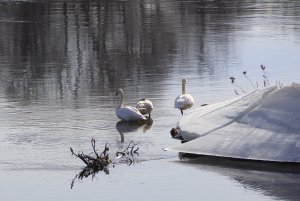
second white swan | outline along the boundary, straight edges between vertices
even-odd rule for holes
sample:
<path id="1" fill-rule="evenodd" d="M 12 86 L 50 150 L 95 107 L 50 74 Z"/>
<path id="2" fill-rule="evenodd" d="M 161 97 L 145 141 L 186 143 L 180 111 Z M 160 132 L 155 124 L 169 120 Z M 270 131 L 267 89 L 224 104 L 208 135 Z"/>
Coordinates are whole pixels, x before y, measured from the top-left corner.
<path id="1" fill-rule="evenodd" d="M 176 97 L 174 104 L 174 107 L 180 109 L 182 116 L 183 114 L 183 110 L 184 110 L 188 109 L 192 107 L 194 103 L 194 99 L 190 94 L 186 94 L 185 87 L 186 83 L 186 79 L 182 79 L 182 94 Z"/>
<path id="2" fill-rule="evenodd" d="M 153 109 L 153 105 L 151 101 L 148 99 L 144 98 L 140 100 L 139 100 L 137 104 L 136 103 L 136 107 L 140 112 L 140 113 L 144 115 L 149 114 L 149 119 L 151 116 L 151 112 Z"/>

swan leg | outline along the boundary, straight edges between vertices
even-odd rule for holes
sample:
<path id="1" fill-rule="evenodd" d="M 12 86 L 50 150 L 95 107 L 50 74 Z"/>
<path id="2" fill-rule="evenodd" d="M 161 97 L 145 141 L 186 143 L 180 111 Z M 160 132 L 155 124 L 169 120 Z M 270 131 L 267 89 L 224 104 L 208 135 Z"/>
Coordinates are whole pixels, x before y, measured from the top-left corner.
<path id="1" fill-rule="evenodd" d="M 183 110 L 180 110 L 182 115 L 183 115 Z"/>

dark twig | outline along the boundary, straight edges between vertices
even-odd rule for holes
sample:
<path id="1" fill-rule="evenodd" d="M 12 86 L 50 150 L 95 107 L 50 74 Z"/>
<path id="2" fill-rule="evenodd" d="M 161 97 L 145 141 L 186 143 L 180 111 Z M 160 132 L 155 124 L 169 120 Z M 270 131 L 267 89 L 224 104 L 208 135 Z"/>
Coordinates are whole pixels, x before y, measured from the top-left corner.
<path id="1" fill-rule="evenodd" d="M 91 142 L 93 150 L 97 158 L 99 158 L 99 156 L 97 152 L 95 147 L 96 145 L 96 143 L 94 139 L 92 139 Z"/>
<path id="2" fill-rule="evenodd" d="M 229 78 L 231 81 L 232 85 L 233 85 L 237 88 L 239 88 L 245 95 L 246 93 L 246 91 L 240 86 L 235 83 L 235 77 L 231 77 Z M 234 91 L 236 95 L 239 95 L 238 91 L 236 88 Z"/>
<path id="3" fill-rule="evenodd" d="M 265 65 L 261 65 L 261 68 L 263 72 L 264 84 L 265 88 L 266 86 L 270 86 L 270 84 L 268 76 L 265 70 L 266 70 L 266 66 Z"/>
<path id="4" fill-rule="evenodd" d="M 247 71 L 243 71 L 243 73 L 244 77 L 248 80 L 254 89 L 256 89 L 256 88 L 250 79 L 247 75 Z"/>

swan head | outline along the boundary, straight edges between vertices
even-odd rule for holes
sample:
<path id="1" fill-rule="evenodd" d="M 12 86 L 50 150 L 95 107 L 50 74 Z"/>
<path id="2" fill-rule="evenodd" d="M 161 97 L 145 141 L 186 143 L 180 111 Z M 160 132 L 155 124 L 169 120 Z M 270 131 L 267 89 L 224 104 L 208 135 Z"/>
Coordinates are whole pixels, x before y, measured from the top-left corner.
<path id="1" fill-rule="evenodd" d="M 186 79 L 182 79 L 182 84 L 185 85 L 186 83 Z"/>
<path id="2" fill-rule="evenodd" d="M 119 88 L 116 93 L 115 96 L 117 96 L 119 94 L 123 95 L 124 93 L 122 89 L 120 88 Z"/>

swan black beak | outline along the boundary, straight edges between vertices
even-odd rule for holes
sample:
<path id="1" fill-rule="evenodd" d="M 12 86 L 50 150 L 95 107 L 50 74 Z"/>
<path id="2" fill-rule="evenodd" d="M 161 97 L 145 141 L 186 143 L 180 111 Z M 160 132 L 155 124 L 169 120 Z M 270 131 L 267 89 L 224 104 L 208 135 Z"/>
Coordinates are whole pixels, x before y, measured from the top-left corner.
<path id="1" fill-rule="evenodd" d="M 118 94 L 118 90 L 115 95 L 116 97 Z"/>

